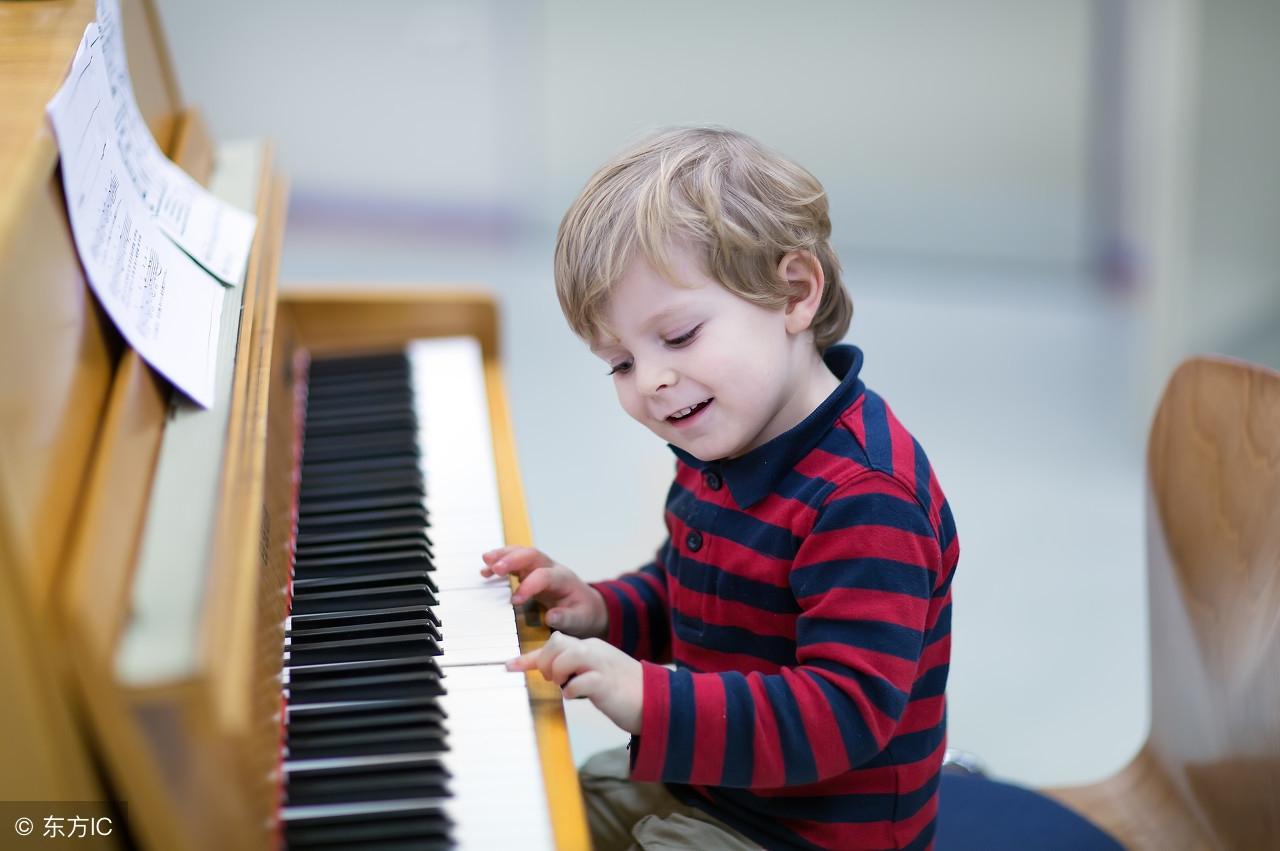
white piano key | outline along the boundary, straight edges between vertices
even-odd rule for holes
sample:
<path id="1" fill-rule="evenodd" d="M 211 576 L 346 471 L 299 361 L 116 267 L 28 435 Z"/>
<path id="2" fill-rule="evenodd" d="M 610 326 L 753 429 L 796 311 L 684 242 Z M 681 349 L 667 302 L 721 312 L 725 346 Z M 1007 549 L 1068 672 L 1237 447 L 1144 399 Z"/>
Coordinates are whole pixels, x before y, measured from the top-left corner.
<path id="1" fill-rule="evenodd" d="M 480 577 L 481 553 L 505 544 L 481 351 L 474 337 L 415 341 L 408 346 L 419 426 L 420 461 L 430 519 L 435 582 L 439 588 L 443 656 L 439 657 L 446 690 L 439 703 L 448 715 L 450 749 L 445 758 L 454 795 L 445 810 L 455 823 L 455 837 L 462 849 L 520 847 L 524 850 L 554 847 L 525 675 L 506 671 L 502 664 L 520 653 L 508 580 Z M 503 818 L 494 818 L 495 807 Z"/>

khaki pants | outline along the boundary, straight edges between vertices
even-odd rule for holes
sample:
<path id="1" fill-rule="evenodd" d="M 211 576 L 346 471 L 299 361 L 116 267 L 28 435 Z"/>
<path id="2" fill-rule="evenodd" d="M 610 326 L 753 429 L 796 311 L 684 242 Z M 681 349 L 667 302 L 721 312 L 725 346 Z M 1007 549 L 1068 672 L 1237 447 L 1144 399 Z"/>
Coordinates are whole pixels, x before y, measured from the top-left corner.
<path id="1" fill-rule="evenodd" d="M 583 765 L 579 772 L 594 851 L 629 851 L 633 849 L 697 849 L 701 851 L 757 851 L 760 847 L 731 828 L 696 808 L 686 806 L 671 795 L 662 784 L 633 782 L 629 778 L 629 755 L 624 747 L 595 754 Z"/>

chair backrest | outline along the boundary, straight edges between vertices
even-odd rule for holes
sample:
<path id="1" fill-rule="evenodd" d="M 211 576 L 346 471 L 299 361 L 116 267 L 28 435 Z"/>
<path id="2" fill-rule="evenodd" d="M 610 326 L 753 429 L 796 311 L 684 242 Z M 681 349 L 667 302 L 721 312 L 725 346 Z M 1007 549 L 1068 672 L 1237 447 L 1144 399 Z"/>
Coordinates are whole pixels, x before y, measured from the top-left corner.
<path id="1" fill-rule="evenodd" d="M 1147 529 L 1152 671 L 1152 728 L 1148 748 L 1207 832 L 1226 849 L 1280 848 L 1280 612 L 1280 373 L 1242 362 L 1201 357 L 1183 363 L 1170 380 L 1153 423 L 1148 449 Z"/>

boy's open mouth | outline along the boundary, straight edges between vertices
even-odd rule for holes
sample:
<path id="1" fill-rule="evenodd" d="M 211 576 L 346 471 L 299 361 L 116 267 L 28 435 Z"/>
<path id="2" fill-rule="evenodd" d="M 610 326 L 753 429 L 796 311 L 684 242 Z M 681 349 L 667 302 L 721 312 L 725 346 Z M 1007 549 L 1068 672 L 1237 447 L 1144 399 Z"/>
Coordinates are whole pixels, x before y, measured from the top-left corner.
<path id="1" fill-rule="evenodd" d="M 697 418 L 699 414 L 703 411 L 714 401 L 713 397 L 682 409 L 667 417 L 667 422 L 677 425 L 681 425 L 686 424 Z"/>

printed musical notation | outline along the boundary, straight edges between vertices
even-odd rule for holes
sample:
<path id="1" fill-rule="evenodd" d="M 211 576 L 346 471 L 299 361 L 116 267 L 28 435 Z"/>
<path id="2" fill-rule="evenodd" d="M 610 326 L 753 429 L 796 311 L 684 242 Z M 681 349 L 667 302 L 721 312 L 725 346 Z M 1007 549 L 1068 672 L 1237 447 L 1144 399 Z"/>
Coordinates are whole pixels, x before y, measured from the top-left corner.
<path id="1" fill-rule="evenodd" d="M 122 335 L 142 357 L 196 403 L 207 408 L 214 402 L 214 371 L 224 287 L 162 233 L 120 154 L 100 34 L 95 22 L 87 27 L 67 79 L 47 107 L 61 156 L 62 182 L 73 236 L 91 288 Z"/>

